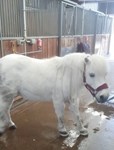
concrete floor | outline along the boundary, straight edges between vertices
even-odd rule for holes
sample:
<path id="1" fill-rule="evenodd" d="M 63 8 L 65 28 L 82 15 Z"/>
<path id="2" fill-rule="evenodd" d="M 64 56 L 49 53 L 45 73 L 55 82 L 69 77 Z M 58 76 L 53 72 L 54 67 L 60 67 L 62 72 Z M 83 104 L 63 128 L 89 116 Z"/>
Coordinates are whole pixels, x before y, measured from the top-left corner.
<path id="1" fill-rule="evenodd" d="M 52 103 L 50 102 L 26 102 L 14 108 L 13 108 L 11 113 L 13 121 L 17 124 L 17 129 L 13 131 L 9 130 L 1 137 L 0 138 L 0 150 L 60 150 L 62 149 L 69 150 L 113 150 L 114 148 L 114 105 L 109 104 L 101 105 L 94 103 L 85 108 L 84 108 L 82 104 L 80 108 L 81 110 L 81 114 L 83 122 L 86 126 L 87 127 L 89 132 L 89 136 L 85 137 L 79 136 L 77 140 L 75 140 L 74 145 L 71 147 L 64 144 L 65 138 L 60 137 L 57 130 L 57 122 Z M 72 125 L 72 120 L 66 108 L 65 115 L 65 121 L 68 128 L 68 125 L 70 130 L 73 126 Z M 113 90 L 114 82 L 110 82 L 111 86 L 110 88 L 112 92 Z M 114 63 L 111 59 L 110 63 L 110 66 L 114 67 Z M 112 71 L 113 69 L 112 70 L 110 78 L 111 79 L 112 79 L 114 71 Z M 86 96 L 89 94 L 85 94 L 85 98 L 90 98 L 90 96 Z"/>
<path id="2" fill-rule="evenodd" d="M 57 131 L 57 124 L 56 118 L 52 104 L 52 103 L 48 102 L 40 103 L 35 103 L 27 102 L 22 105 L 18 106 L 19 107 L 13 109 L 12 113 L 12 117 L 17 126 L 17 129 L 13 131 L 9 130 L 0 138 L 0 150 L 59 150 L 63 149 L 82 150 L 113 150 L 114 146 L 114 108 L 106 105 L 99 105 L 95 103 L 91 105 L 86 109 L 85 113 L 82 113 L 82 118 L 87 121 L 86 124 L 89 131 L 89 135 L 88 137 L 84 137 L 80 136 L 75 143 L 75 145 L 71 148 L 63 144 L 65 138 L 59 137 L 59 135 Z M 66 124 L 70 124 L 71 120 L 67 118 Z M 67 109 L 65 113 L 67 116 Z"/>

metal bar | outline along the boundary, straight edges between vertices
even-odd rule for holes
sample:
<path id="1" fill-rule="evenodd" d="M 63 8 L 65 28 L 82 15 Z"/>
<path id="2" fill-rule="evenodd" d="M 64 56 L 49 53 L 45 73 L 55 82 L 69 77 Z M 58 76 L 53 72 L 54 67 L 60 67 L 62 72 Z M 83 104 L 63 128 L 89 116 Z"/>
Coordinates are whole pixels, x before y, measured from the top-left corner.
<path id="1" fill-rule="evenodd" d="M 58 47 L 59 57 L 61 53 L 61 43 L 62 37 L 61 39 L 62 35 L 62 27 L 63 21 L 62 23 L 63 19 L 63 5 L 62 1 L 59 1 L 59 15 L 57 16 L 60 16 L 58 22 L 59 20 L 58 27 L 59 36 L 58 39 Z"/>
<path id="2" fill-rule="evenodd" d="M 8 40 L 19 39 L 23 39 L 23 37 L 3 37 L 2 35 L 2 40 Z"/>
<path id="3" fill-rule="evenodd" d="M 111 38 L 111 34 L 112 30 L 113 20 L 111 22 L 111 29 L 109 35 L 108 47 L 108 51 L 107 54 L 109 54 L 110 48 Z"/>
<path id="4" fill-rule="evenodd" d="M 27 35 L 27 31 L 26 28 L 27 30 L 26 23 L 26 2 L 27 1 L 23 0 L 23 16 L 24 28 L 24 39 L 26 39 Z M 26 41 L 24 44 L 25 54 L 25 56 L 27 51 L 26 50 Z"/>
<path id="5" fill-rule="evenodd" d="M 85 11 L 83 7 L 82 18 L 82 31 L 81 35 L 83 35 L 84 31 L 84 21 L 85 17 L 84 19 Z"/>
<path id="6" fill-rule="evenodd" d="M 2 58 L 4 56 L 3 45 L 2 32 L 2 31 L 1 18 L 1 12 L 0 15 L 0 36 L 1 46 Z M 0 10 L 1 10 L 1 9 L 0 8 Z"/>
<path id="7" fill-rule="evenodd" d="M 76 36 L 77 24 L 77 6 L 76 5 L 75 10 L 74 14 L 75 12 L 74 18 L 75 16 L 74 21 L 75 19 L 74 26 L 74 32 Z"/>
<path id="8" fill-rule="evenodd" d="M 31 39 L 44 38 L 58 38 L 58 36 L 29 36 L 25 38 L 27 39 Z M 17 39 L 23 39 L 23 37 L 2 37 L 3 40 L 7 40 L 10 39 L 8 40 Z"/>
<path id="9" fill-rule="evenodd" d="M 102 3 L 109 2 L 114 2 L 114 0 L 85 0 L 85 2 L 89 2 L 93 3 L 98 2 L 104 2 Z M 79 0 L 79 2 L 84 2 L 84 0 Z"/>
<path id="10" fill-rule="evenodd" d="M 23 15 L 24 27 L 24 37 L 25 39 L 27 35 L 26 28 L 26 2 L 27 1 L 23 0 Z"/>
<path id="11" fill-rule="evenodd" d="M 67 3 L 67 4 L 71 5 L 75 6 L 73 5 L 78 5 L 80 8 L 80 5 L 75 2 L 74 2 L 70 0 L 62 0 L 63 3 Z"/>
<path id="12" fill-rule="evenodd" d="M 38 53 L 42 52 L 42 50 L 38 50 L 36 51 L 26 52 L 26 55 L 29 54 Z M 24 55 L 25 53 L 16 53 L 19 54 Z"/>
<path id="13" fill-rule="evenodd" d="M 98 14 L 96 12 L 96 16 L 95 20 L 96 24 L 95 23 L 94 33 L 93 44 L 93 48 L 92 49 L 94 50 L 93 53 L 95 53 L 95 46 L 96 42 L 96 38 L 97 32 L 96 34 L 97 30 L 97 26 L 98 18 Z"/>

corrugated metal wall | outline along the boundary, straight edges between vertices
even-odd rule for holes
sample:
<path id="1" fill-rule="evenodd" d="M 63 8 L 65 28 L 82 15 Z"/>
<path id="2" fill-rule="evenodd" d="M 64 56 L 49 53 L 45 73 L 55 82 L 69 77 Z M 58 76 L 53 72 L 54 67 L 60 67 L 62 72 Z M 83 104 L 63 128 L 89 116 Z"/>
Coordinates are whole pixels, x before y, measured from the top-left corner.
<path id="1" fill-rule="evenodd" d="M 59 19 L 60 15 L 58 18 L 59 12 L 59 0 L 25 0 L 25 12 L 26 18 L 25 18 L 27 37 L 38 36 L 58 36 L 59 32 L 58 27 Z M 100 13 L 89 10 L 84 9 L 78 6 L 79 5 L 73 5 L 75 6 L 65 3 L 63 3 L 62 22 L 62 35 L 75 35 L 88 34 L 86 35 L 94 34 L 95 27 L 96 23 L 96 17 L 98 14 L 97 23 L 97 34 L 109 33 L 111 22 L 111 18 Z M 24 29 L 23 4 L 23 0 L 0 0 L 0 9 L 1 27 L 2 37 L 23 37 L 24 35 Z"/>
<path id="2" fill-rule="evenodd" d="M 111 17 L 102 13 L 102 15 L 100 12 L 96 12 L 91 10 L 89 10 L 82 8 L 77 5 L 72 6 L 72 5 L 64 3 L 63 4 L 63 13 L 62 19 L 63 17 L 62 26 L 62 35 L 93 35 L 95 32 L 96 27 L 97 29 L 97 34 L 110 34 L 111 29 L 111 25 L 112 19 Z"/>
<path id="3" fill-rule="evenodd" d="M 1 27 L 2 37 L 22 37 L 23 35 L 23 17 L 22 4 L 22 0 L 0 0 L 0 13 L 1 23 Z"/>
<path id="4" fill-rule="evenodd" d="M 58 36 L 58 7 L 59 9 L 58 4 L 58 0 L 45 0 L 47 1 L 43 0 L 26 0 L 26 15 L 27 31 L 27 36 Z"/>
<path id="5" fill-rule="evenodd" d="M 26 28 L 27 34 L 27 36 L 57 36 L 58 34 L 58 1 L 56 0 L 27 0 L 25 1 L 26 7 L 25 6 L 26 16 L 26 24 L 27 30 Z M 24 35 L 24 27 L 23 8 L 23 0 L 0 0 L 0 9 L 1 25 L 2 37 L 23 37 Z"/>

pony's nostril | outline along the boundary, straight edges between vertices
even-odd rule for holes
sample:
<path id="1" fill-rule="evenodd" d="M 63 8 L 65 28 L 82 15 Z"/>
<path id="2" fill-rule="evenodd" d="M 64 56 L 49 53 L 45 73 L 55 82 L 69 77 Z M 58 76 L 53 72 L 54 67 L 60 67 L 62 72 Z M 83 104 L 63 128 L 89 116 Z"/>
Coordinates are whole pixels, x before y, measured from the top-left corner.
<path id="1" fill-rule="evenodd" d="M 101 95 L 100 98 L 100 102 L 103 103 L 107 101 L 108 97 L 104 95 Z"/>
<path id="2" fill-rule="evenodd" d="M 104 100 L 104 95 L 101 95 L 100 98 L 100 100 Z"/>

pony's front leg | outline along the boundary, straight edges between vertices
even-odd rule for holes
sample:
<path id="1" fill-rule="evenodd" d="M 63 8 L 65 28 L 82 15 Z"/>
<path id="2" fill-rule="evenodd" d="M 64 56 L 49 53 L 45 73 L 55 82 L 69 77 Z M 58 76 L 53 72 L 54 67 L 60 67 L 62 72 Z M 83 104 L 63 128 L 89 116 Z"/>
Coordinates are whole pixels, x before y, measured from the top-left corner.
<path id="1" fill-rule="evenodd" d="M 74 124 L 77 125 L 78 131 L 79 131 L 81 135 L 87 136 L 88 134 L 88 132 L 86 128 L 85 129 L 82 123 L 80 118 L 79 107 L 79 103 L 78 99 L 71 99 L 70 104 L 70 108 L 69 106 L 70 110 L 71 114 L 72 112 Z"/>
<path id="2" fill-rule="evenodd" d="M 64 137 L 68 136 L 68 133 L 65 127 L 64 122 L 64 102 L 59 100 L 59 101 L 54 99 L 53 103 L 55 110 L 56 115 L 58 120 L 58 130 L 60 135 Z"/>

